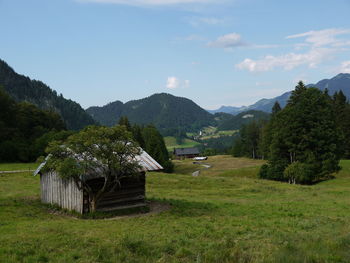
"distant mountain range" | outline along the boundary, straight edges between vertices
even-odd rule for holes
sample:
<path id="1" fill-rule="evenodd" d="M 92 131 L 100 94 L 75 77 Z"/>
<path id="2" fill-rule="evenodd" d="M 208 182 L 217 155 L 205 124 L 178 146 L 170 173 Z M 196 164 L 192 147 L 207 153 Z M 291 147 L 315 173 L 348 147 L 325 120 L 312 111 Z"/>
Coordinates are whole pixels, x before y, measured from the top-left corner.
<path id="1" fill-rule="evenodd" d="M 18 74 L 4 61 L 0 59 L 0 86 L 3 86 L 6 92 L 14 99 L 18 102 L 25 101 L 29 102 L 45 110 L 52 110 L 60 114 L 68 129 L 78 130 L 88 125 L 97 124 L 90 115 L 86 113 L 82 107 L 77 103 L 69 99 L 65 99 L 62 95 L 58 95 L 56 91 L 50 89 L 47 85 L 40 81 L 32 80 L 28 77 Z"/>
<path id="2" fill-rule="evenodd" d="M 274 102 L 278 101 L 282 108 L 286 105 L 289 98 L 291 94 L 291 90 L 277 97 L 270 99 L 262 99 L 253 104 L 249 106 L 235 107 L 227 106 L 223 106 L 216 110 L 209 110 L 207 111 L 213 114 L 215 113 L 222 112 L 232 114 L 238 114 L 238 113 L 250 110 L 257 110 L 267 112 L 271 112 Z M 323 91 L 327 88 L 331 96 L 336 92 L 342 90 L 345 96 L 350 100 L 350 74 L 342 73 L 330 79 L 325 79 L 320 81 L 315 84 L 310 84 L 306 86 L 311 87 L 316 87 Z"/>
<path id="3" fill-rule="evenodd" d="M 91 107 L 86 110 L 94 119 L 103 125 L 110 126 L 114 125 L 117 123 L 121 116 L 126 116 L 131 123 L 144 124 L 144 125 L 152 123 L 164 134 L 173 134 L 179 131 L 197 131 L 205 126 L 216 125 L 214 116 L 189 99 L 181 97 L 177 97 L 166 93 L 162 93 L 138 100 L 134 100 L 124 103 L 117 101 L 113 102 L 101 107 Z"/>
<path id="4" fill-rule="evenodd" d="M 252 120 L 267 119 L 274 103 L 278 101 L 283 108 L 286 104 L 292 92 L 287 92 L 277 97 L 270 99 L 262 99 L 250 106 L 236 107 L 224 106 L 217 110 L 208 112 L 189 99 L 181 97 L 177 97 L 166 93 L 155 94 L 146 98 L 131 101 L 124 103 L 120 101 L 113 102 L 101 107 L 96 106 L 88 108 L 86 111 L 76 102 L 65 98 L 40 81 L 32 80 L 28 77 L 18 74 L 9 66 L 4 61 L 0 60 L 0 86 L 4 87 L 6 92 L 17 101 L 26 101 L 35 104 L 41 109 L 52 110 L 60 114 L 64 121 L 68 129 L 78 130 L 88 125 L 99 123 L 108 126 L 113 126 L 118 122 L 121 116 L 126 116 L 133 123 L 142 125 L 153 124 L 161 131 L 163 135 L 175 135 L 181 133 L 198 131 L 207 126 L 214 126 L 221 130 L 228 130 L 239 129 L 241 125 Z M 337 91 L 342 90 L 345 95 L 350 99 L 350 74 L 339 74 L 331 79 L 324 79 L 315 84 L 311 84 L 307 86 L 314 86 L 322 90 L 328 89 L 330 95 Z M 233 118 L 232 114 L 237 115 Z"/>

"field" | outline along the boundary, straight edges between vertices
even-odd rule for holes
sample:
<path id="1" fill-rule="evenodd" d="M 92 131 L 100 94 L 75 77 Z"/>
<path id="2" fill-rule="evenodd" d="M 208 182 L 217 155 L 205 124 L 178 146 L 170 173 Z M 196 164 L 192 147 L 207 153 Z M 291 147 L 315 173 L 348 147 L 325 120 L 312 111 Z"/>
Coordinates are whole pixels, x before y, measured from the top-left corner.
<path id="1" fill-rule="evenodd" d="M 257 179 L 256 174 L 262 162 L 223 156 L 210 157 L 207 163 L 213 166 L 208 170 L 189 161 L 176 161 L 176 174 L 150 173 L 147 179 L 147 194 L 149 199 L 171 204 L 171 210 L 158 214 L 103 220 L 84 220 L 57 213 L 50 213 L 47 207 L 40 204 L 39 197 L 39 177 L 34 177 L 29 173 L 0 175 L 0 262 L 350 262 L 350 161 L 341 161 L 343 170 L 332 180 L 311 186 L 294 185 Z M 192 171 L 203 169 L 198 177 L 191 176 Z"/>
<path id="2" fill-rule="evenodd" d="M 38 166 L 38 164 L 34 163 L 0 163 L 0 171 L 5 171 L 22 170 L 33 170 L 37 168 Z"/>
<path id="3" fill-rule="evenodd" d="M 177 144 L 176 139 L 177 138 L 170 136 L 166 136 L 168 137 L 164 137 L 164 140 L 168 151 L 173 151 L 175 147 L 176 148 L 183 148 L 194 147 L 200 144 L 200 143 L 197 142 L 186 138 L 187 139 L 184 139 L 182 144 Z"/>
<path id="4" fill-rule="evenodd" d="M 199 137 L 200 140 L 205 140 L 209 139 L 218 138 L 222 136 L 232 136 L 238 132 L 238 130 L 232 130 L 218 131 L 216 127 L 210 126 L 209 126 L 202 129 L 202 136 L 198 136 L 200 135 L 197 133 L 187 133 L 187 136 L 194 137 Z"/>

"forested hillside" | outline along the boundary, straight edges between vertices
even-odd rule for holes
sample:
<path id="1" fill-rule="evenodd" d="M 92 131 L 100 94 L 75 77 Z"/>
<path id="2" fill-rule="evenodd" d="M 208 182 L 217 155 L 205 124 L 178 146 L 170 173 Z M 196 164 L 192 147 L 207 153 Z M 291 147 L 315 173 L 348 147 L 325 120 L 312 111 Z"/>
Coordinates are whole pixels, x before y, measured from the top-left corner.
<path id="1" fill-rule="evenodd" d="M 243 126 L 241 125 L 247 124 L 253 121 L 268 120 L 270 116 L 271 115 L 265 112 L 253 110 L 243 112 L 239 114 L 234 116 L 225 114 L 223 118 L 219 122 L 218 126 L 218 130 L 235 130 L 239 129 Z"/>
<path id="2" fill-rule="evenodd" d="M 130 101 L 124 104 L 122 102 L 118 101 L 108 104 L 102 107 L 91 107 L 87 109 L 87 112 L 97 121 L 104 125 L 111 126 L 117 123 L 121 116 L 126 116 L 131 123 L 143 125 L 152 124 L 156 126 L 163 135 L 173 135 L 182 131 L 196 131 L 206 126 L 215 125 L 214 116 L 209 113 L 187 98 L 178 97 L 164 93 L 159 93 L 143 99 Z"/>
<path id="3" fill-rule="evenodd" d="M 52 139 L 57 139 L 70 134 L 65 129 L 64 123 L 58 114 L 54 112 L 41 110 L 34 105 L 25 102 L 17 103 L 0 87 L 0 103 L 1 107 L 0 116 L 0 162 L 20 161 L 24 162 L 35 161 L 37 157 L 44 154 L 44 150 L 48 143 Z"/>
<path id="4" fill-rule="evenodd" d="M 50 89 L 47 85 L 40 81 L 32 80 L 28 77 L 16 73 L 7 63 L 0 59 L 0 85 L 4 87 L 7 93 L 18 102 L 26 101 L 36 105 L 41 109 L 52 110 L 61 115 L 68 129 L 78 130 L 88 125 L 91 125 L 96 123 L 82 108 L 79 104 L 71 100 L 63 98 L 62 94 L 58 95 L 56 91 Z"/>

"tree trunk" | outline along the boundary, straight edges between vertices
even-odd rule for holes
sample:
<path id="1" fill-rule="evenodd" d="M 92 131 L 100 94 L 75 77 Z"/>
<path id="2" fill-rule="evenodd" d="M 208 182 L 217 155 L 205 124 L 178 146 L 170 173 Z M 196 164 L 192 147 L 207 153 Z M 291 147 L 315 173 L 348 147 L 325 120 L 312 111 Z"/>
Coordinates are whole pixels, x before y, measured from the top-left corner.
<path id="1" fill-rule="evenodd" d="M 96 212 L 97 206 L 97 200 L 96 196 L 92 196 L 90 199 L 90 212 Z"/>

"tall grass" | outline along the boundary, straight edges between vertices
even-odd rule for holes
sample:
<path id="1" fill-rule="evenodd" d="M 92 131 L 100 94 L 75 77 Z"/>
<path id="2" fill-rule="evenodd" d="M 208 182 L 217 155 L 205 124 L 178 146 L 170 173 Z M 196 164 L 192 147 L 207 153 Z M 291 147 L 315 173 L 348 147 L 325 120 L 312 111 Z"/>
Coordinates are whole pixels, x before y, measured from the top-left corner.
<path id="1" fill-rule="evenodd" d="M 126 217 L 116 220 L 84 220 L 53 213 L 40 203 L 39 194 L 39 177 L 34 177 L 27 173 L 0 176 L 0 262 L 350 262 L 350 191 L 350 161 L 342 161 L 343 170 L 332 180 L 311 186 L 301 186 L 256 179 L 256 173 L 261 162 L 233 158 L 226 155 L 208 159 L 213 168 L 202 171 L 199 177 L 191 177 L 190 169 L 191 161 L 176 162 L 176 174 L 150 173 L 147 177 L 147 195 L 149 199 L 172 204 L 171 209 L 163 213 L 137 217 Z"/>

